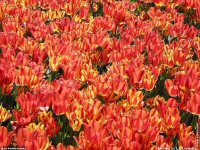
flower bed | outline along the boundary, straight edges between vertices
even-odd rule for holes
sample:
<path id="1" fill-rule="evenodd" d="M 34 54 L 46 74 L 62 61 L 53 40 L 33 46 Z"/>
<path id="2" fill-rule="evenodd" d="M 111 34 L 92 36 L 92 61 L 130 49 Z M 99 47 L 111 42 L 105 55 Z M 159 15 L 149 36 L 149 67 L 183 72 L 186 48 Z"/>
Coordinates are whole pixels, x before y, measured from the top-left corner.
<path id="1" fill-rule="evenodd" d="M 174 148 L 179 149 L 189 148 L 194 149 L 199 147 L 200 81 L 200 0 L 123 0 L 31 0 L 1 0 L 0 5 L 0 123 L 0 148 L 13 147 L 31 150 L 70 150 L 77 149 L 88 150 L 113 150 L 120 149 L 141 150 Z"/>

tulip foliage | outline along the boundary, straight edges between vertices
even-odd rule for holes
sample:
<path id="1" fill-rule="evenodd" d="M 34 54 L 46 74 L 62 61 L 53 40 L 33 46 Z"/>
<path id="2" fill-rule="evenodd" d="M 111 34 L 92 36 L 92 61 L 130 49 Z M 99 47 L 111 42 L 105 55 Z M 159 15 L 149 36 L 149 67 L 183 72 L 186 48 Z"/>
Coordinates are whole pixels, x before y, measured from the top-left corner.
<path id="1" fill-rule="evenodd" d="M 200 113 L 200 0 L 194 0 L 71 0 L 0 0 L 0 148 L 13 147 L 31 150 L 72 150 L 76 149 L 85 150 L 119 150 L 123 149 L 140 150 L 171 148 L 181 149 L 188 148 L 198 149 L 200 145 L 199 139 L 200 123 L 199 117 Z"/>

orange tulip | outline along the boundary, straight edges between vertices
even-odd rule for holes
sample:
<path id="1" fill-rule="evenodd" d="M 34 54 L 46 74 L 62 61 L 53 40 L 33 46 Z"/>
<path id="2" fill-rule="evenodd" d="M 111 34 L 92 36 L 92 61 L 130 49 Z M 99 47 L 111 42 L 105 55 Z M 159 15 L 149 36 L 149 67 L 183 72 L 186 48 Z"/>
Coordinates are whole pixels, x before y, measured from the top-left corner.
<path id="1" fill-rule="evenodd" d="M 178 88 L 172 83 L 174 82 L 169 79 L 168 78 L 165 82 L 165 86 L 168 91 L 169 94 L 174 97 L 178 96 Z"/>
<path id="2" fill-rule="evenodd" d="M 1 106 L 0 107 L 0 122 L 4 122 L 9 119 L 10 119 L 12 115 L 11 115 L 10 111 L 8 111 L 4 108 Z"/>
<path id="3" fill-rule="evenodd" d="M 32 67 L 24 66 L 20 68 L 19 69 L 17 72 L 17 79 L 16 77 L 15 82 L 17 85 L 24 86 L 33 87 L 37 85 L 41 80 L 42 82 L 44 70 L 43 66 L 39 65 L 40 66 L 34 66 L 37 65 L 33 63 L 32 65 L 31 63 Z"/>
<path id="4" fill-rule="evenodd" d="M 38 117 L 38 121 L 44 124 L 45 128 L 46 134 L 50 136 L 50 137 L 54 136 L 59 132 L 61 127 L 59 126 L 57 122 L 52 115 L 52 112 L 47 112 L 49 113 L 45 112 L 41 112 L 40 114 L 39 112 L 37 119 Z"/>
<path id="5" fill-rule="evenodd" d="M 13 114 L 16 120 L 16 128 L 20 127 L 18 126 L 23 126 L 28 124 L 32 122 L 36 119 L 37 113 L 38 112 L 33 112 L 29 113 L 22 110 L 21 111 L 13 110 Z"/>
<path id="6" fill-rule="evenodd" d="M 17 131 L 16 139 L 17 145 L 20 147 L 24 147 L 30 150 L 37 150 L 42 149 L 47 150 L 50 145 L 49 139 L 46 136 L 44 131 L 38 130 L 33 130 L 33 131 L 27 128 L 20 128 L 18 132 Z"/>
<path id="7" fill-rule="evenodd" d="M 192 128 L 193 127 L 189 126 L 187 128 L 185 124 L 181 124 L 179 130 L 178 134 L 179 140 L 179 144 L 181 148 L 186 147 L 188 147 L 195 148 L 197 143 L 195 142 L 197 142 L 196 138 L 197 138 L 194 133 L 193 134 Z"/>
<path id="8" fill-rule="evenodd" d="M 0 126 L 0 147 L 3 148 L 4 146 L 4 148 L 9 146 L 11 142 L 13 136 L 13 132 L 8 132 L 7 128 L 3 126 Z"/>
<path id="9" fill-rule="evenodd" d="M 137 108 L 138 107 L 142 106 L 142 100 L 144 97 L 143 93 L 141 91 L 137 91 L 134 89 L 130 90 L 129 90 L 127 95 L 127 99 L 131 107 Z"/>

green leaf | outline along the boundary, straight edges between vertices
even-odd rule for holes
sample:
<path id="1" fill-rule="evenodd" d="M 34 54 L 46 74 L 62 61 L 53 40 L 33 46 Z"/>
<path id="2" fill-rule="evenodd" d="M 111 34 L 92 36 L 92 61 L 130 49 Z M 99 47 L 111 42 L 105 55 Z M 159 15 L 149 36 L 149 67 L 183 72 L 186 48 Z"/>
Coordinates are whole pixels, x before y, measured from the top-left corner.
<path id="1" fill-rule="evenodd" d="M 94 17 L 103 16 L 104 16 L 103 4 L 99 2 L 93 2 L 93 0 L 90 6 L 90 15 Z M 94 3 L 98 6 L 98 10 L 95 12 L 93 9 L 93 5 Z"/>
<path id="2" fill-rule="evenodd" d="M 197 125 L 199 116 L 191 113 L 189 112 L 188 112 L 181 110 L 180 115 L 181 113 L 181 123 L 184 123 L 188 126 L 192 126 L 192 128 L 195 134 L 197 130 Z"/>
<path id="3" fill-rule="evenodd" d="M 59 70 L 57 71 L 52 71 L 49 66 L 46 70 L 45 75 L 45 79 L 46 79 L 50 82 L 54 81 L 55 80 L 60 78 L 64 73 L 65 72 L 61 69 L 63 68 L 59 68 Z"/>
<path id="4" fill-rule="evenodd" d="M 177 134 L 174 138 L 173 136 L 172 142 L 173 140 L 174 148 L 179 148 L 179 142 L 178 144 L 179 139 L 178 141 L 178 137 Z"/>
<path id="5" fill-rule="evenodd" d="M 144 94 L 145 95 L 144 100 L 146 100 L 150 98 L 154 97 L 158 95 L 165 98 L 166 100 L 170 98 L 170 96 L 167 91 L 165 87 L 165 83 L 164 85 L 166 79 L 172 79 L 172 78 L 169 73 L 168 69 L 165 69 L 162 74 L 158 77 L 158 80 L 153 90 L 150 91 L 146 91 L 145 89 L 142 90 Z"/>
<path id="6" fill-rule="evenodd" d="M 107 103 L 106 102 L 103 96 L 101 95 L 99 95 L 98 98 L 102 103 L 103 104 Z"/>
<path id="7" fill-rule="evenodd" d="M 134 3 L 139 1 L 137 0 L 129 0 Z"/>
<path id="8" fill-rule="evenodd" d="M 51 138 L 52 142 L 52 143 L 55 147 L 58 143 L 62 143 L 66 146 L 70 145 L 77 146 L 77 144 L 74 138 L 74 136 L 76 136 L 76 138 L 83 129 L 83 125 L 79 131 L 74 131 L 71 126 L 70 127 L 69 121 L 65 114 L 58 116 L 53 113 L 54 118 L 59 122 L 57 123 L 61 126 L 61 130 L 60 131 L 55 137 Z"/>

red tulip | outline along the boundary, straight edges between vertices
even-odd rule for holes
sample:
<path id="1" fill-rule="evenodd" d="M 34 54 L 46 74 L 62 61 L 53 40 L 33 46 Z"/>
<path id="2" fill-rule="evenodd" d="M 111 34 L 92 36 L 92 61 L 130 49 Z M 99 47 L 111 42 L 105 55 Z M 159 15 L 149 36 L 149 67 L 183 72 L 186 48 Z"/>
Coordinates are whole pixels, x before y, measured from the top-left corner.
<path id="1" fill-rule="evenodd" d="M 36 150 L 43 149 L 47 149 L 50 145 L 49 139 L 47 138 L 44 131 L 38 130 L 34 130 L 32 131 L 26 128 L 22 128 L 17 132 L 16 139 L 17 145 L 20 147 L 24 147 L 30 150 Z"/>
<path id="2" fill-rule="evenodd" d="M 3 126 L 0 126 L 0 147 L 3 148 L 4 146 L 4 148 L 9 146 L 11 142 L 13 134 L 13 132 L 8 132 L 7 128 Z"/>

